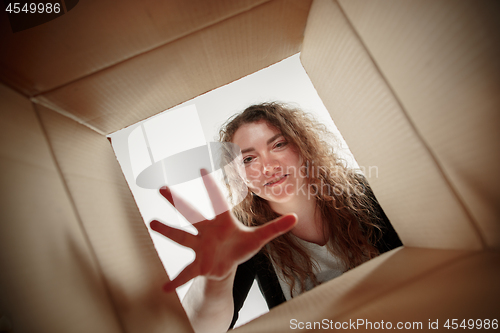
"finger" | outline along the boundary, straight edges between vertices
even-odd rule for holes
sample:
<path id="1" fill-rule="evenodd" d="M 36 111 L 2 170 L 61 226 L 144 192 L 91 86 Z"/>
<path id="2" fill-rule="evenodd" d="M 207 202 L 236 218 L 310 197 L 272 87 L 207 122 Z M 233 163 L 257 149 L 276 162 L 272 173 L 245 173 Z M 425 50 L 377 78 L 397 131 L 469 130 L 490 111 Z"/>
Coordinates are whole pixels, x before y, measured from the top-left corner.
<path id="1" fill-rule="evenodd" d="M 205 220 L 205 217 L 195 209 L 186 201 L 182 198 L 174 193 L 167 186 L 163 186 L 165 187 L 160 188 L 160 194 L 166 198 L 186 219 L 193 224 Z"/>
<path id="2" fill-rule="evenodd" d="M 293 228 L 297 222 L 298 217 L 294 214 L 289 214 L 280 217 L 274 220 L 269 222 L 262 226 L 255 228 L 255 232 L 258 236 L 263 245 L 267 243 L 273 239 L 287 232 Z"/>
<path id="3" fill-rule="evenodd" d="M 188 247 L 193 248 L 196 243 L 196 237 L 189 233 L 179 229 L 173 228 L 162 223 L 156 220 L 152 220 L 150 224 L 151 229 L 157 232 L 179 244 Z"/>
<path id="4" fill-rule="evenodd" d="M 200 171 L 204 184 L 206 188 L 214 210 L 215 216 L 225 212 L 230 210 L 229 206 L 226 199 L 213 178 L 206 169 L 201 169 Z"/>
<path id="5" fill-rule="evenodd" d="M 163 289 L 166 292 L 171 292 L 173 291 L 180 286 L 188 282 L 192 279 L 198 276 L 199 276 L 199 271 L 198 266 L 196 260 L 195 260 L 185 268 L 179 274 L 176 278 L 171 281 L 164 284 Z"/>

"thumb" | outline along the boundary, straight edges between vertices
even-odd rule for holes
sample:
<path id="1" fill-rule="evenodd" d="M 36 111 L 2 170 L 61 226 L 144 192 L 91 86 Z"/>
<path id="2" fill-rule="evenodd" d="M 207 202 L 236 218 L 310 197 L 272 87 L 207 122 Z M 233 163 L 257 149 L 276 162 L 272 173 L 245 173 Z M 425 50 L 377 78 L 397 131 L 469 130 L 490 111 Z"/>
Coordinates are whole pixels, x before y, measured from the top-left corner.
<path id="1" fill-rule="evenodd" d="M 280 217 L 265 224 L 257 228 L 256 232 L 261 240 L 265 244 L 277 237 L 287 232 L 293 228 L 296 224 L 298 220 L 297 214 L 288 214 Z"/>

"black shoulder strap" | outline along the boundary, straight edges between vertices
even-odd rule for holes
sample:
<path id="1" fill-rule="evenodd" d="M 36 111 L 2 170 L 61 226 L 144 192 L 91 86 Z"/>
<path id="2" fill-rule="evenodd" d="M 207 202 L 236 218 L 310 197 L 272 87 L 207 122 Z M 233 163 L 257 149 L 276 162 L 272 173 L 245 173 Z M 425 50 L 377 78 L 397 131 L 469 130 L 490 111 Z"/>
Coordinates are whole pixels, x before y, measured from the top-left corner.
<path id="1" fill-rule="evenodd" d="M 269 258 L 263 253 L 259 253 L 256 257 L 256 263 L 258 264 L 257 275 L 257 279 L 260 289 L 266 300 L 266 302 L 269 308 L 270 309 L 286 301 L 282 289 L 275 271 Z"/>
<path id="2" fill-rule="evenodd" d="M 270 261 L 264 253 L 260 252 L 246 262 L 238 266 L 233 287 L 233 292 L 234 310 L 232 322 L 229 328 L 233 328 L 239 317 L 239 312 L 242 307 L 255 278 L 257 278 L 260 289 L 265 298 L 267 304 L 270 309 L 286 301 L 274 269 Z"/>
<path id="3" fill-rule="evenodd" d="M 373 204 L 374 212 L 378 218 L 377 224 L 381 227 L 381 235 L 374 246 L 380 251 L 378 252 L 383 253 L 403 245 L 399 237 L 382 208 L 378 202 L 374 194 L 365 177 L 361 175 L 359 175 L 361 181 L 365 187 L 366 191 L 366 195 L 369 197 Z"/>
<path id="4" fill-rule="evenodd" d="M 255 256 L 251 258 L 251 259 L 244 263 L 239 265 L 237 269 L 233 286 L 233 299 L 234 307 L 233 318 L 231 324 L 229 328 L 232 329 L 237 321 L 239 316 L 239 312 L 246 298 L 256 276 Z"/>

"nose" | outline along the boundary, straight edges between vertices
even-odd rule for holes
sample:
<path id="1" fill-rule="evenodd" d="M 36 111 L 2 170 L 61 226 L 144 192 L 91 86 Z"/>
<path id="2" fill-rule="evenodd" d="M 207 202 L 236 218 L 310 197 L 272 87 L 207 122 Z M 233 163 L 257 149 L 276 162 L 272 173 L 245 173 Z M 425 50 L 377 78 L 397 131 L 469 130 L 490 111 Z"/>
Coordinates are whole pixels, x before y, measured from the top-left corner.
<path id="1" fill-rule="evenodd" d="M 279 165 L 278 161 L 274 160 L 273 161 L 269 161 L 263 164 L 263 171 L 264 175 L 269 176 L 270 176 L 276 172 L 278 170 L 279 170 L 280 165 Z"/>

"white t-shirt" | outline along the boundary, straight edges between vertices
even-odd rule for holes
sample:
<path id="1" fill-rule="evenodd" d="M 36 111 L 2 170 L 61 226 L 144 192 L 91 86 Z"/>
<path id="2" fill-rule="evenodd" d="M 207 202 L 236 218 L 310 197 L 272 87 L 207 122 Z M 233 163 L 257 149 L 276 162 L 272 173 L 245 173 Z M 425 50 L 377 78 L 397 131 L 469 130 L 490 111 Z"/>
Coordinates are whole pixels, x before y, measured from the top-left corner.
<path id="1" fill-rule="evenodd" d="M 313 271 L 319 284 L 337 277 L 341 275 L 345 270 L 340 260 L 334 255 L 327 250 L 327 245 L 321 246 L 314 243 L 308 242 L 292 235 L 306 250 L 309 253 L 310 257 L 318 263 L 319 269 L 313 269 Z M 274 268 L 276 273 L 284 295 L 287 301 L 292 298 L 290 289 L 284 277 L 273 263 Z M 298 296 L 301 292 L 300 283 L 296 278 L 293 295 Z M 306 292 L 314 287 L 312 281 L 309 277 L 306 281 Z"/>

